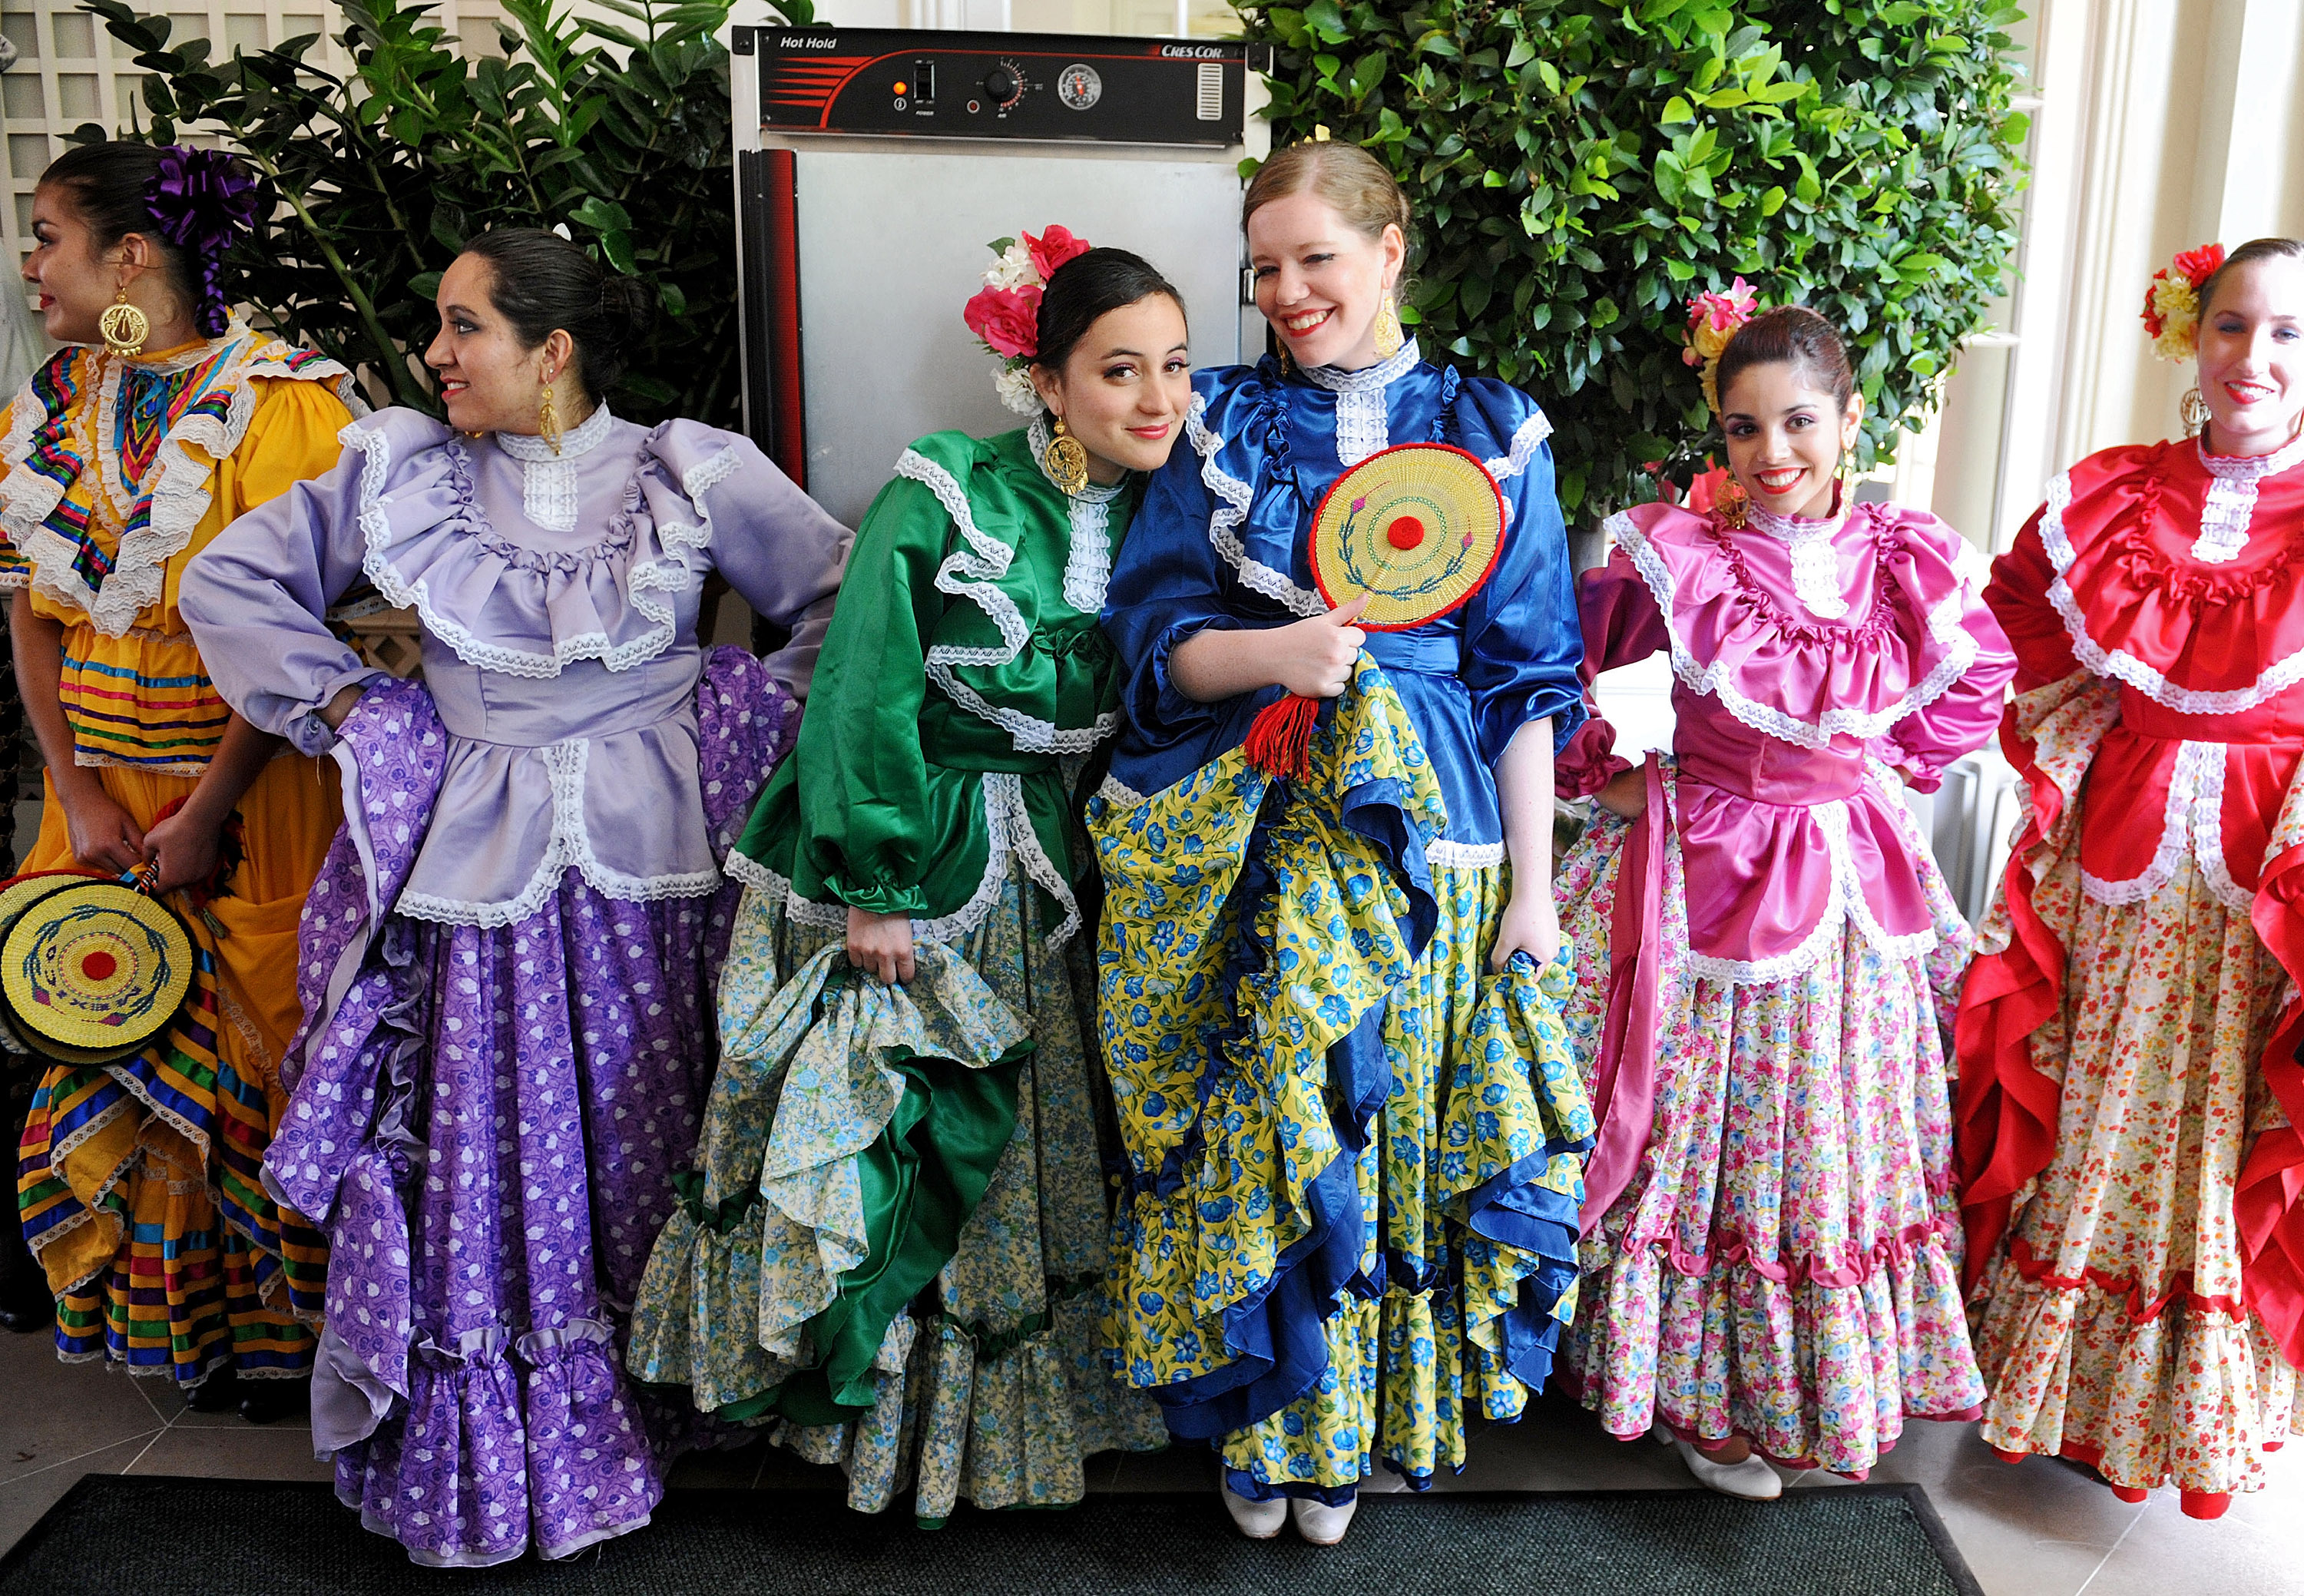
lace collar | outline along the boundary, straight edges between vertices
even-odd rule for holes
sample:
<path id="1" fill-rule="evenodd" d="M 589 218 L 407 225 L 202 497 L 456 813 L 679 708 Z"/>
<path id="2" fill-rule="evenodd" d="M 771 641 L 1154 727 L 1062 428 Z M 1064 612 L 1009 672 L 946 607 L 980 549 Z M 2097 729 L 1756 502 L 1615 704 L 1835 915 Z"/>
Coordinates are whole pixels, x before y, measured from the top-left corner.
<path id="1" fill-rule="evenodd" d="M 108 363 L 131 371 L 161 376 L 179 374 L 213 360 L 233 343 L 250 335 L 246 322 L 236 317 L 231 318 L 224 332 L 217 337 L 198 341 L 169 352 L 123 357 L 113 356 L 100 345 L 94 346 L 96 352 Z"/>
<path id="2" fill-rule="evenodd" d="M 1410 337 L 1394 355 L 1373 366 L 1350 372 L 1332 366 L 1305 369 L 1307 379 L 1336 395 L 1336 446 L 1339 463 L 1348 469 L 1389 446 L 1387 386 L 1421 362 L 1417 341 Z"/>
<path id="3" fill-rule="evenodd" d="M 1066 602 L 1074 609 L 1094 616 L 1102 610 L 1111 573 L 1110 506 L 1127 488 L 1126 479 L 1107 486 L 1090 482 L 1077 494 L 1066 495 L 1050 472 L 1044 457 L 1053 437 L 1045 413 L 1029 422 L 1028 442 L 1032 460 L 1045 480 L 1066 499 L 1069 519 L 1068 549 L 1062 587 Z"/>
<path id="4" fill-rule="evenodd" d="M 1849 606 L 1842 591 L 1835 541 L 1851 512 L 1844 505 L 1825 519 L 1817 520 L 1776 514 L 1755 504 L 1749 506 L 1746 524 L 1752 530 L 1785 546 L 1789 556 L 1796 598 L 1812 615 L 1824 619 L 1839 619 L 1847 615 Z"/>
<path id="5" fill-rule="evenodd" d="M 577 460 L 601 445 L 615 423 L 608 406 L 603 403 L 579 426 L 563 433 L 557 450 L 541 436 L 496 432 L 495 439 L 506 454 L 521 463 L 523 478 L 523 513 L 533 522 L 547 530 L 564 532 L 575 530 L 580 514 L 580 497 L 577 483 Z"/>
<path id="6" fill-rule="evenodd" d="M 2194 558 L 2209 564 L 2227 563 L 2238 557 L 2246 547 L 2260 481 L 2304 463 L 2304 433 L 2271 454 L 2257 456 L 2218 456 L 2208 454 L 2203 442 L 2195 444 L 2200 462 L 2212 478 L 2201 514 L 2200 531 L 2190 552 Z"/>

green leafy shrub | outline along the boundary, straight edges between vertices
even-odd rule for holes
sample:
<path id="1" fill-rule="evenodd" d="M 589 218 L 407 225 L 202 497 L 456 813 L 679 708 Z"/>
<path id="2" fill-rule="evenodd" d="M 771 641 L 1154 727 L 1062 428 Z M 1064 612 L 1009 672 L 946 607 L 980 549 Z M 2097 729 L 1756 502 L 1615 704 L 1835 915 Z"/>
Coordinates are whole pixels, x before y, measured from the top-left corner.
<path id="1" fill-rule="evenodd" d="M 1272 116 L 1275 143 L 1309 136 L 1322 123 L 1383 157 L 1416 201 L 1425 240 L 1406 317 L 1419 321 L 1427 352 L 1519 384 L 1538 396 L 1557 426 L 1563 500 L 1573 514 L 1656 497 L 1655 462 L 1681 484 L 1701 466 L 1710 425 L 1696 372 L 1681 362 L 1686 298 L 1743 275 L 1769 303 L 1804 301 L 1830 318 L 1846 335 L 1870 410 L 1861 461 L 1888 456 L 1899 425 L 1917 425 L 1940 377 L 2000 291 L 2017 239 L 2012 211 L 2026 120 L 2009 107 L 2016 79 L 2004 29 L 2020 15 L 2003 0 L 1315 0 L 1308 6 L 1243 5 L 1247 36 L 1276 47 Z"/>
<path id="2" fill-rule="evenodd" d="M 318 36 L 292 38 L 273 50 L 211 63 L 208 40 L 176 38 L 169 17 L 140 13 L 121 0 L 84 0 L 144 70 L 148 122 L 120 135 L 165 142 L 205 133 L 249 157 L 262 180 L 267 221 L 234 251 L 249 301 L 280 332 L 361 369 L 378 397 L 439 412 L 434 385 L 417 357 L 437 331 L 432 297 L 439 275 L 472 233 L 489 226 L 563 226 L 618 270 L 641 274 L 659 296 L 657 324 L 619 393 L 619 408 L 642 422 L 677 413 L 733 426 L 739 408 L 727 56 L 714 33 L 727 18 L 728 1 L 598 0 L 584 18 L 572 18 L 551 0 L 504 0 L 503 55 L 465 60 L 421 3 L 341 0 L 352 76 L 340 80 L 304 59 Z M 631 28 L 601 19 L 599 7 L 630 19 Z M 91 123 L 77 138 L 115 136 Z"/>

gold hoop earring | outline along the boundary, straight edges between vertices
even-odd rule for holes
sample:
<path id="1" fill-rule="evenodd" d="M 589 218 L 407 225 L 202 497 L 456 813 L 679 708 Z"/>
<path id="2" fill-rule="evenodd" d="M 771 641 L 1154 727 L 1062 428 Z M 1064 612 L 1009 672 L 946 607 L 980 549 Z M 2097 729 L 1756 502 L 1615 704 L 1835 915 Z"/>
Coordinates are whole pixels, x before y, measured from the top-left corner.
<path id="1" fill-rule="evenodd" d="M 2199 437 L 2211 419 L 2211 413 L 2198 387 L 2195 386 L 2185 393 L 2180 403 L 2180 416 L 2188 438 Z"/>
<path id="2" fill-rule="evenodd" d="M 539 433 L 556 456 L 560 455 L 563 431 L 557 410 L 553 387 L 547 381 L 540 385 L 539 411 Z"/>
<path id="3" fill-rule="evenodd" d="M 1404 343 L 1404 330 L 1389 289 L 1383 293 L 1374 327 L 1374 348 L 1378 359 L 1387 361 L 1398 354 Z"/>
<path id="4" fill-rule="evenodd" d="M 1055 419 L 1053 437 L 1043 454 L 1042 462 L 1053 483 L 1068 497 L 1080 494 L 1088 484 L 1088 456 L 1084 446 L 1070 433 L 1063 419 L 1060 415 Z"/>
<path id="5" fill-rule="evenodd" d="M 108 351 L 120 357 L 131 357 L 140 353 L 149 335 L 149 322 L 144 311 L 128 301 L 124 283 L 118 290 L 115 301 L 103 311 L 99 318 L 99 331 Z"/>

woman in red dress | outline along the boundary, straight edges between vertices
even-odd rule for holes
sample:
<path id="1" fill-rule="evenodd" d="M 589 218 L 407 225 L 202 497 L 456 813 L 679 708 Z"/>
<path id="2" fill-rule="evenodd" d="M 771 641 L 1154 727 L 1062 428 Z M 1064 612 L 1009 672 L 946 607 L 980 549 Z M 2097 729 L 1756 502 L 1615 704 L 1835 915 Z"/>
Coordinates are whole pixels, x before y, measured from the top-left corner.
<path id="1" fill-rule="evenodd" d="M 1976 1348 L 1990 1392 L 1982 1434 L 2005 1457 L 2054 1454 L 2092 1464 L 2125 1500 L 2173 1480 L 2187 1515 L 2209 1518 L 2264 1481 L 2261 1456 L 2295 1427 L 2304 1321 L 2304 1079 L 2298 981 L 2304 972 L 2304 243 L 2274 239 L 2189 252 L 2156 277 L 2145 318 L 2163 355 L 2197 358 L 2198 438 L 2104 450 L 2057 478 L 1986 593 L 2020 661 L 2003 742 L 2030 786 L 2031 809 L 1969 978 L 1958 1026 L 1960 1152 Z"/>

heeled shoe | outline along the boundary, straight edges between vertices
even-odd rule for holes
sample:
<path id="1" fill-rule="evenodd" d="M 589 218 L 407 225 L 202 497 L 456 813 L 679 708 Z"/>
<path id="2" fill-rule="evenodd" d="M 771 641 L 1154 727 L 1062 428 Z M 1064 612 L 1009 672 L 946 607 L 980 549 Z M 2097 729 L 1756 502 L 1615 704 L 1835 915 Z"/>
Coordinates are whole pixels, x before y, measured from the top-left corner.
<path id="1" fill-rule="evenodd" d="M 309 1380 L 300 1378 L 241 1381 L 242 1395 L 238 1409 L 244 1421 L 256 1424 L 265 1424 L 309 1413 Z"/>
<path id="2" fill-rule="evenodd" d="M 1782 1479 L 1765 1460 L 1754 1452 L 1733 1464 L 1715 1460 L 1690 1443 L 1678 1438 L 1668 1427 L 1659 1422 L 1651 1431 L 1652 1438 L 1676 1447 L 1693 1477 L 1702 1485 L 1718 1493 L 1747 1500 L 1763 1501 L 1779 1499 L 1783 1489 Z"/>
<path id="3" fill-rule="evenodd" d="M 1275 1538 L 1288 1519 L 1290 1504 L 1284 1498 L 1258 1502 L 1238 1495 L 1225 1483 L 1219 1485 L 1224 1505 L 1232 1522 L 1245 1538 L 1256 1541 L 1266 1541 Z"/>
<path id="4" fill-rule="evenodd" d="M 1357 1510 L 1357 1494 L 1340 1505 L 1332 1506 L 1307 1498 L 1292 1498 L 1289 1503 L 1290 1514 L 1301 1538 L 1309 1544 L 1324 1547 L 1336 1545 L 1343 1538 Z"/>
<path id="5" fill-rule="evenodd" d="M 191 1411 L 207 1413 L 231 1412 L 237 1408 L 245 1394 L 233 1368 L 227 1363 L 214 1371 L 186 1393 L 186 1405 Z"/>

